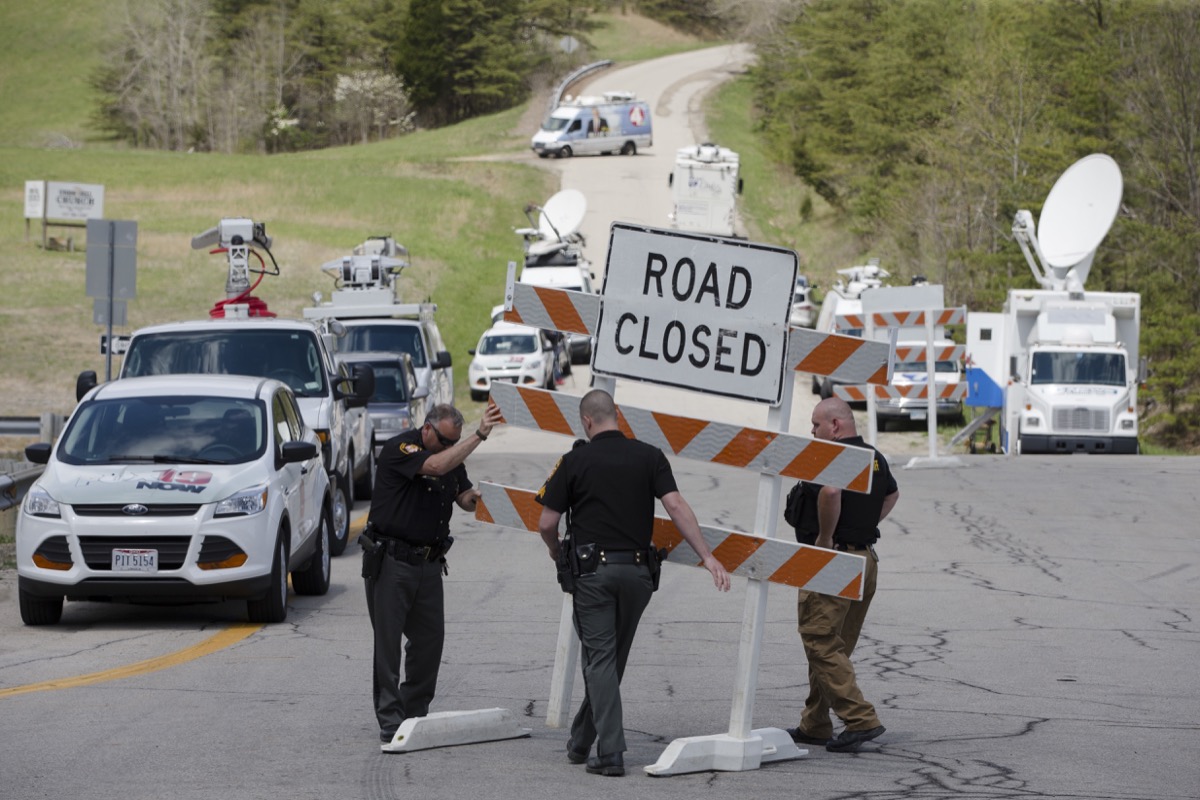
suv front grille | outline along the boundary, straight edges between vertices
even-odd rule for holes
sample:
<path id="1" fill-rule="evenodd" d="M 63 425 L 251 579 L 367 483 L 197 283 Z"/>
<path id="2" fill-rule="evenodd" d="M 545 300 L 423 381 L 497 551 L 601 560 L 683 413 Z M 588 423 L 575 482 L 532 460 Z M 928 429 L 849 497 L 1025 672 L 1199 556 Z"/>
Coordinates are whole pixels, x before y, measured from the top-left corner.
<path id="1" fill-rule="evenodd" d="M 182 568 L 191 540 L 190 536 L 119 537 L 97 536 L 80 536 L 80 543 L 85 562 L 91 570 L 111 570 L 112 560 L 112 550 L 117 549 L 153 549 L 158 551 L 158 570 L 172 570 Z"/>
<path id="2" fill-rule="evenodd" d="M 141 517 L 154 516 L 193 516 L 199 509 L 201 504 L 183 504 L 163 503 L 147 505 L 147 514 L 137 515 Z M 127 516 L 123 510 L 128 504 L 76 504 L 71 507 L 78 516 Z"/>

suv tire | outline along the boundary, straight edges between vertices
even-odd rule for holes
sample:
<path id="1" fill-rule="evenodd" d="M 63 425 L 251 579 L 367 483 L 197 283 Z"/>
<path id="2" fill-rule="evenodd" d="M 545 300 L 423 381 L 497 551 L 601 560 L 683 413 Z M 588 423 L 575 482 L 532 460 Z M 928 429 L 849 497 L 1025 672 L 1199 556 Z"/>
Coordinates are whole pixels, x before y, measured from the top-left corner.
<path id="1" fill-rule="evenodd" d="M 332 531 L 330 553 L 334 556 L 340 556 L 346 549 L 349 539 L 350 518 L 353 505 L 353 496 L 349 476 L 332 473 L 330 477 L 332 496 Z"/>
<path id="2" fill-rule="evenodd" d="M 287 614 L 287 554 L 285 533 L 281 529 L 277 536 L 277 544 L 270 577 L 270 585 L 264 598 L 247 600 L 248 619 L 254 623 L 279 623 L 285 621 Z"/>
<path id="3" fill-rule="evenodd" d="M 331 572 L 330 550 L 332 525 L 332 517 L 328 500 L 323 506 L 319 527 L 316 534 L 316 548 L 304 569 L 292 571 L 292 585 L 298 595 L 323 595 L 327 593 L 330 584 Z"/>

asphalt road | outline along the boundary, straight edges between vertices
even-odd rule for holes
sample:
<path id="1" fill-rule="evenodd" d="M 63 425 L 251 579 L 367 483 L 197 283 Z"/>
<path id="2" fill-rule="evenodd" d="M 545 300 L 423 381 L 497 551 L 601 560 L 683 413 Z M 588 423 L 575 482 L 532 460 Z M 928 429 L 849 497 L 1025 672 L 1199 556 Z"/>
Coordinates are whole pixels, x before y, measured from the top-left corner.
<path id="1" fill-rule="evenodd" d="M 0 573 L 0 800 L 36 798 L 102 800 L 233 798 L 540 798 L 612 796 L 618 792 L 653 798 L 712 796 L 843 798 L 1195 798 L 1200 795 L 1200 693 L 1193 665 L 1200 651 L 1200 544 L 1189 520 L 1199 508 L 1200 458 L 966 456 L 942 468 L 901 468 L 925 447 L 880 437 L 896 465 L 902 500 L 883 526 L 879 589 L 855 657 L 861 684 L 889 731 L 853 756 L 812 749 L 807 757 L 750 771 L 651 778 L 641 773 L 673 739 L 728 731 L 746 581 L 722 596 L 699 569 L 670 566 L 642 624 L 624 683 L 629 777 L 616 780 L 587 775 L 564 759 L 566 732 L 544 724 L 562 596 L 537 536 L 456 517 L 447 594 L 448 637 L 435 711 L 508 707 L 533 731 L 530 738 L 399 755 L 381 755 L 370 697 L 370 639 L 356 545 L 334 563 L 333 586 L 326 597 L 292 597 L 286 624 L 246 627 L 244 603 L 157 608 L 69 602 L 60 626 L 30 629 L 20 623 L 13 572 Z M 807 687 L 791 589 L 769 592 L 754 719 L 755 727 L 795 725 Z M 569 438 L 505 428 L 497 431 L 468 463 L 471 478 L 536 489 Z M 703 522 L 745 530 L 753 526 L 758 477 L 743 471 L 675 460 L 679 483 Z M 722 49 L 652 65 L 644 79 L 660 81 L 655 103 L 656 157 L 673 151 L 662 122 L 685 117 L 714 68 L 731 62 Z M 766 419 L 759 407 L 618 381 L 618 401 L 750 424 Z M 555 168 L 606 169 L 623 181 L 627 164 L 654 164 L 648 155 L 554 161 Z M 806 432 L 807 376 L 799 376 L 791 429 Z M 581 393 L 588 377 L 582 368 L 566 388 Z M 619 76 L 599 89 L 632 86 Z"/>

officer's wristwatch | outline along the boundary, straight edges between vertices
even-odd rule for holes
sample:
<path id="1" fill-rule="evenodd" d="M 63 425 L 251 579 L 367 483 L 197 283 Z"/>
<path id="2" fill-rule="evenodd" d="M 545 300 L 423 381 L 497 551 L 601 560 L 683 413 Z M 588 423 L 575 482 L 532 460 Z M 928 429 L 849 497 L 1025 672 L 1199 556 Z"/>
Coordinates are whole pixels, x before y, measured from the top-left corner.
<path id="1" fill-rule="evenodd" d="M 480 429 L 475 430 L 475 435 L 482 441 L 487 441 L 488 436 L 483 433 Z"/>

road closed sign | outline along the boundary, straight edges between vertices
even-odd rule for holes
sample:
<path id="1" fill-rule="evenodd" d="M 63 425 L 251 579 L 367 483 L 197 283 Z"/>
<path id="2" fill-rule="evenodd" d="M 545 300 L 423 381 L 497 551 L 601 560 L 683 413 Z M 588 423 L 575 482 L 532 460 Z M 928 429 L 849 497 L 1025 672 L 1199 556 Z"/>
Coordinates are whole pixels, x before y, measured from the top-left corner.
<path id="1" fill-rule="evenodd" d="M 798 265 L 796 254 L 791 250 L 724 238 L 616 223 L 612 224 L 601 311 L 597 327 L 593 371 L 598 374 L 634 379 L 776 405 L 781 401 L 787 346 L 787 326 Z"/>

